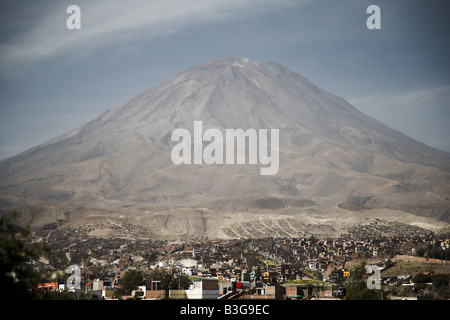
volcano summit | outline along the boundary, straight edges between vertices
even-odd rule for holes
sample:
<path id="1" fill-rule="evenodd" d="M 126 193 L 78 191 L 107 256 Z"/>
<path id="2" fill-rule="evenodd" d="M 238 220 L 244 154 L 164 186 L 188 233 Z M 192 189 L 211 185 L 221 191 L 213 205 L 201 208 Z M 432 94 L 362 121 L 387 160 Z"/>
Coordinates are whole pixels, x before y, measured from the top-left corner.
<path id="1" fill-rule="evenodd" d="M 450 219 L 450 154 L 436 150 L 412 139 L 363 114 L 343 99 L 327 92 L 300 75 L 272 62 L 255 63 L 247 59 L 227 56 L 207 62 L 178 74 L 166 82 L 141 94 L 123 105 L 107 111 L 92 121 L 62 136 L 0 162 L 0 202 L 5 210 L 17 206 L 24 214 L 24 222 L 39 226 L 56 222 L 61 226 L 75 223 L 82 224 L 91 219 L 131 219 L 151 236 L 243 236 L 231 233 L 233 226 L 247 225 L 257 231 L 283 230 L 281 234 L 290 236 L 311 232 L 338 232 L 337 224 L 351 224 L 376 217 L 435 228 L 446 227 Z M 260 175 L 263 164 L 234 161 L 232 166 L 218 162 L 180 165 L 171 161 L 171 152 L 178 142 L 172 139 L 172 134 L 181 128 L 194 133 L 194 123 L 201 122 L 204 131 L 213 130 L 224 132 L 228 129 L 279 131 L 279 170 L 274 175 Z M 198 148 L 208 148 L 204 140 L 196 143 Z M 212 156 L 224 149 L 216 144 Z M 247 230 L 248 236 L 255 236 L 256 231 Z"/>

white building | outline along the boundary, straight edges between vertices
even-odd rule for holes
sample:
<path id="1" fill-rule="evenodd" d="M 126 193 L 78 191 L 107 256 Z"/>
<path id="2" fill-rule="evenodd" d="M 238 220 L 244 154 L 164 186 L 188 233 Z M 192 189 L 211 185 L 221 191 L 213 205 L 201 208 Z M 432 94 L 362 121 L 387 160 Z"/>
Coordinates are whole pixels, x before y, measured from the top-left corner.
<path id="1" fill-rule="evenodd" d="M 186 290 L 186 294 L 189 299 L 216 299 L 219 297 L 219 293 L 218 280 L 206 280 L 200 279 L 202 280 L 194 280 L 189 290 Z"/>

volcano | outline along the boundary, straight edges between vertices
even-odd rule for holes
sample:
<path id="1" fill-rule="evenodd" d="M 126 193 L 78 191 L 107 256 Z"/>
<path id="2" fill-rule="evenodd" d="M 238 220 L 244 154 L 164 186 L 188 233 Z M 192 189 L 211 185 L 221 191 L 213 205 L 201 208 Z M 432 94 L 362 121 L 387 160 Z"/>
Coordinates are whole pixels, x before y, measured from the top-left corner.
<path id="1" fill-rule="evenodd" d="M 304 77 L 280 65 L 270 62 L 256 63 L 247 59 L 226 56 L 183 71 L 164 83 L 141 94 L 121 106 L 108 110 L 92 121 L 64 135 L 0 162 L 0 203 L 3 208 L 20 207 L 27 213 L 29 223 L 42 224 L 57 220 L 61 222 L 97 212 L 135 213 L 144 221 L 157 212 L 167 228 L 168 211 L 177 213 L 183 233 L 204 233 L 212 230 L 216 214 L 200 210 L 236 212 L 251 216 L 254 210 L 301 210 L 336 206 L 342 210 L 352 208 L 385 209 L 443 222 L 450 222 L 450 155 L 418 142 L 364 114 L 344 100 L 320 88 Z M 194 132 L 194 123 L 200 121 L 204 130 L 215 129 L 224 132 L 228 129 L 279 130 L 279 169 L 274 175 L 260 175 L 261 165 L 248 163 L 220 164 L 174 164 L 170 155 L 177 142 L 173 141 L 172 134 L 177 128 Z M 187 208 L 196 214 L 201 227 L 186 231 L 182 210 Z"/>

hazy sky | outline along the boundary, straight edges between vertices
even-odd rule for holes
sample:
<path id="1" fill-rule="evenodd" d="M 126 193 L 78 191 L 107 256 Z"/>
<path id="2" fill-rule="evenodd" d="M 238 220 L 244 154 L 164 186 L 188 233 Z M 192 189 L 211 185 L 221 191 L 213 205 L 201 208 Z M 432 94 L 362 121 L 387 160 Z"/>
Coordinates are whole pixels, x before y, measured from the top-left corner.
<path id="1" fill-rule="evenodd" d="M 180 71 L 226 55 L 248 58 L 256 62 L 273 61 L 303 75 L 324 89 L 347 100 L 360 110 L 393 128 L 433 147 L 450 152 L 450 88 L 449 17 L 450 1 L 421 0 L 291 0 L 175 0 L 69 0 L 0 0 L 0 159 L 15 155 L 29 148 L 61 135 L 89 121 L 108 109 L 121 105 L 138 94 L 167 80 Z M 73 3 L 81 8 L 81 30 L 69 30 L 65 24 L 70 15 L 65 11 Z M 378 5 L 381 10 L 381 30 L 369 30 L 366 26 L 369 5 Z"/>

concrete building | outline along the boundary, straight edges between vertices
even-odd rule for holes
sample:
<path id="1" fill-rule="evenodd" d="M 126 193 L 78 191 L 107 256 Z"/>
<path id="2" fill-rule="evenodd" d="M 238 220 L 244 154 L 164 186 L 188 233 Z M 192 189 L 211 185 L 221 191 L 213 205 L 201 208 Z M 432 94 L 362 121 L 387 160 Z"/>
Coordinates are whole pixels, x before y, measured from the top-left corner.
<path id="1" fill-rule="evenodd" d="M 219 291 L 218 280 L 206 280 L 200 279 L 202 280 L 194 280 L 189 290 L 186 290 L 186 294 L 188 299 L 217 299 L 219 296 Z"/>

